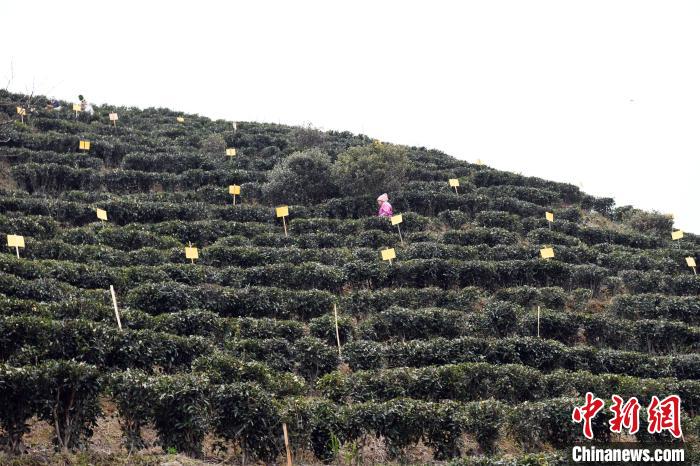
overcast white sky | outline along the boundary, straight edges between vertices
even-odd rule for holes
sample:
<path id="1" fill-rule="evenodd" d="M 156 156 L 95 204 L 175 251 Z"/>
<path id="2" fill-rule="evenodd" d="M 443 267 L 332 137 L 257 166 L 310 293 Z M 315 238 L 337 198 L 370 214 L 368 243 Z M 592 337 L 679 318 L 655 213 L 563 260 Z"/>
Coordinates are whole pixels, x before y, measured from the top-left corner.
<path id="1" fill-rule="evenodd" d="M 1 6 L 0 87 L 5 87 L 13 63 L 12 91 L 34 91 L 73 101 L 80 92 L 93 102 L 144 107 L 161 106 L 217 118 L 302 124 L 309 122 L 320 128 L 360 132 L 385 141 L 440 149 L 463 160 L 481 159 L 495 168 L 582 185 L 586 193 L 614 197 L 618 204 L 675 214 L 677 227 L 700 234 L 697 180 L 700 170 L 700 2 L 696 1 L 434 1 L 137 1 L 4 1 Z"/>

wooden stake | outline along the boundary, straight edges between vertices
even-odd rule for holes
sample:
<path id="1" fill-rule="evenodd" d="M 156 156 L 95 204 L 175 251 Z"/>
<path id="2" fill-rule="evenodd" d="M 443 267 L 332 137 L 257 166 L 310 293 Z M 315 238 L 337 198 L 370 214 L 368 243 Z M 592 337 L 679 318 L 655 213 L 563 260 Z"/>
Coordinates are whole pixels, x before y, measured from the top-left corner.
<path id="1" fill-rule="evenodd" d="M 192 241 L 188 242 L 189 243 L 189 247 L 192 248 L 192 243 L 190 242 Z M 194 258 L 191 258 L 191 263 L 194 264 Z"/>
<path id="2" fill-rule="evenodd" d="M 338 347 L 339 357 L 342 358 L 341 349 L 341 344 L 339 334 L 338 320 L 337 307 L 335 303 L 333 305 L 334 310 L 335 322 L 335 327 L 337 343 Z"/>
<path id="3" fill-rule="evenodd" d="M 455 186 L 454 185 L 455 193 L 458 194 L 458 188 L 459 187 Z"/>
<path id="4" fill-rule="evenodd" d="M 292 466 L 292 458 L 290 449 L 289 444 L 287 428 L 286 423 L 281 424 L 283 428 L 284 440 L 286 449 L 287 459 L 287 466 Z"/>
<path id="5" fill-rule="evenodd" d="M 692 267 L 693 270 L 695 275 L 697 275 L 697 272 L 696 267 Z"/>
<path id="6" fill-rule="evenodd" d="M 540 335 L 540 306 L 538 306 L 537 309 L 537 336 L 539 339 Z"/>
<path id="7" fill-rule="evenodd" d="M 285 235 L 286 238 L 288 236 L 286 223 L 285 218 L 286 217 L 282 217 L 283 219 L 283 223 Z"/>
<path id="8" fill-rule="evenodd" d="M 16 250 L 16 255 L 19 260 L 20 257 L 19 250 L 19 246 L 15 246 Z"/>
<path id="9" fill-rule="evenodd" d="M 401 231 L 400 228 L 400 224 L 397 224 L 398 231 L 400 238 L 401 245 L 403 246 L 404 244 L 402 237 Z"/>
<path id="10" fill-rule="evenodd" d="M 392 261 L 390 258 L 389 261 L 390 267 L 392 265 Z"/>
<path id="11" fill-rule="evenodd" d="M 117 302 L 115 293 L 114 288 L 111 284 L 110 286 L 110 290 L 114 308 L 116 318 L 119 330 L 122 331 L 122 327 L 118 310 Z"/>
<path id="12" fill-rule="evenodd" d="M 236 196 L 237 195 L 233 194 L 233 204 L 235 207 L 236 203 Z"/>

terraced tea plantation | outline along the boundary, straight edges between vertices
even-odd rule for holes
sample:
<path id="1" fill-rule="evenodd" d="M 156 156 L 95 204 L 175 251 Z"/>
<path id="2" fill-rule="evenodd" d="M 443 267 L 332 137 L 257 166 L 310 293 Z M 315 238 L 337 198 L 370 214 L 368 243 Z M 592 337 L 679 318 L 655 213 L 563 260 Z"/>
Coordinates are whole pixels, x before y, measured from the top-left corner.
<path id="1" fill-rule="evenodd" d="M 0 233 L 23 236 L 24 247 L 6 247 L 0 257 L 0 430 L 6 455 L 29 455 L 37 451 L 96 449 L 95 429 L 111 416 L 124 439 L 114 454 L 178 453 L 210 462 L 287 462 L 283 424 L 294 463 L 449 462 L 464 464 L 566 462 L 572 444 L 583 439 L 581 426 L 570 418 L 588 390 L 610 404 L 611 395 L 636 396 L 643 407 L 637 441 L 657 440 L 696 451 L 700 421 L 700 280 L 685 260 L 699 257 L 700 237 L 687 232 L 675 241 L 672 217 L 614 205 L 614 200 L 584 194 L 577 186 L 507 173 L 423 148 L 398 146 L 345 132 L 328 132 L 270 124 L 222 121 L 165 110 L 100 106 L 93 117 L 74 112 L 68 101 L 59 109 L 45 109 L 46 99 L 0 92 Z M 653 396 L 680 395 L 684 439 L 646 433 L 646 407 Z M 385 191 L 402 222 L 397 226 L 377 213 L 376 197 Z M 606 424 L 611 415 L 609 408 L 596 415 L 593 427 L 596 440 L 617 440 Z M 51 432 L 44 444 L 26 449 L 26 439 L 42 426 Z M 288 217 L 277 218 L 275 207 L 288 204 Z M 395 248 L 392 262 L 382 260 L 381 250 Z M 117 321 L 109 286 L 114 288 L 121 328 Z M 542 259 L 540 249 L 551 246 L 555 257 Z M 197 248 L 197 258 L 186 258 L 185 247 Z M 234 206 L 229 186 L 241 186 Z M 25 104 L 26 117 L 15 111 Z M 456 190 L 447 179 L 459 179 Z"/>

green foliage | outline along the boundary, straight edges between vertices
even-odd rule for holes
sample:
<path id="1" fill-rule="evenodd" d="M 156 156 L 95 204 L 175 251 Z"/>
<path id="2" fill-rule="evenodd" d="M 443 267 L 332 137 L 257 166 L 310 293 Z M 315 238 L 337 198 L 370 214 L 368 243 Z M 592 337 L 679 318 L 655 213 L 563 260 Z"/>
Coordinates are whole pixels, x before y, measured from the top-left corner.
<path id="1" fill-rule="evenodd" d="M 204 376 L 193 374 L 178 374 L 170 376 L 161 376 L 151 380 L 150 386 L 151 394 L 148 398 L 152 403 L 152 413 L 154 426 L 158 433 L 160 443 L 164 451 L 173 448 L 177 451 L 195 457 L 202 457 L 202 444 L 210 423 L 210 389 L 209 380 Z"/>
<path id="2" fill-rule="evenodd" d="M 331 161 L 327 154 L 315 148 L 292 154 L 276 164 L 268 176 L 268 180 L 262 187 L 262 195 L 272 203 L 281 204 L 300 204 L 317 203 L 335 196 L 338 190 L 331 179 Z"/>
<path id="3" fill-rule="evenodd" d="M 37 413 L 38 407 L 35 391 L 38 385 L 40 375 L 34 367 L 23 367 L 17 368 L 2 364 L 0 368 L 0 397 L 3 401 L 0 405 L 0 426 L 5 434 L 0 439 L 0 445 L 4 445 L 7 450 L 13 454 L 21 453 L 24 448 L 22 441 L 23 435 L 29 432 L 28 420 Z"/>
<path id="4" fill-rule="evenodd" d="M 498 438 L 500 428 L 503 422 L 504 408 L 500 402 L 492 400 L 468 403 L 464 409 L 464 427 L 465 431 L 474 436 L 479 446 L 484 452 L 493 453 L 495 442 Z"/>
<path id="5" fill-rule="evenodd" d="M 39 377 L 35 389 L 35 398 L 38 404 L 38 414 L 40 418 L 48 422 L 54 429 L 54 445 L 63 450 L 72 450 L 85 447 L 88 440 L 91 436 L 101 413 L 98 397 L 101 391 L 101 375 L 97 368 L 83 363 L 77 363 L 69 361 L 48 361 L 38 366 Z"/>
<path id="6" fill-rule="evenodd" d="M 213 393 L 212 405 L 214 410 L 213 425 L 215 432 L 225 439 L 239 442 L 245 457 L 251 456 L 255 459 L 267 462 L 273 462 L 284 446 L 281 436 L 282 431 L 279 412 L 270 396 L 257 385 L 250 383 L 236 383 L 218 386 Z"/>
<path id="7" fill-rule="evenodd" d="M 141 429 L 147 421 L 153 418 L 152 409 L 152 399 L 153 393 L 150 389 L 151 381 L 145 372 L 137 370 L 126 370 L 128 371 L 111 373 L 109 377 L 107 390 L 117 407 L 119 415 L 119 421 L 122 433 L 124 446 L 131 453 L 139 450 L 147 446 L 141 434 Z"/>
<path id="8" fill-rule="evenodd" d="M 403 147 L 375 142 L 369 145 L 353 147 L 339 155 L 332 168 L 332 178 L 343 194 L 356 196 L 367 195 L 378 195 L 385 192 L 391 193 L 398 190 L 406 178 L 406 174 L 410 164 L 406 151 Z"/>

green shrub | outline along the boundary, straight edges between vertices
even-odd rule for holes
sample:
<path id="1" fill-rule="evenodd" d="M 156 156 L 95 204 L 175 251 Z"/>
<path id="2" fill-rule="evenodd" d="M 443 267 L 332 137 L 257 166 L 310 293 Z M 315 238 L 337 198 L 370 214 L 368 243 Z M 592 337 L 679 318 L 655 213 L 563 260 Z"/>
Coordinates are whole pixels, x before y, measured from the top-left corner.
<path id="1" fill-rule="evenodd" d="M 154 426 L 158 434 L 160 444 L 165 452 L 171 449 L 195 457 L 201 457 L 203 440 L 209 426 L 210 416 L 210 387 L 208 379 L 204 376 L 195 374 L 175 374 L 177 375 L 159 376 L 152 379 L 149 387 L 153 394 L 148 398 L 153 402 L 151 407 L 152 411 Z"/>
<path id="2" fill-rule="evenodd" d="M 25 449 L 21 438 L 30 431 L 28 422 L 38 411 L 36 392 L 40 375 L 35 367 L 12 367 L 1 363 L 0 368 L 0 397 L 3 401 L 0 405 L 0 426 L 5 434 L 0 439 L 0 443 L 12 454 L 19 454 Z"/>
<path id="3" fill-rule="evenodd" d="M 344 195 L 374 195 L 375 197 L 384 192 L 390 193 L 398 190 L 404 181 L 410 164 L 406 151 L 403 147 L 375 142 L 369 145 L 352 147 L 339 155 L 332 168 L 332 178 Z"/>
<path id="4" fill-rule="evenodd" d="M 215 432 L 226 440 L 238 442 L 243 451 L 244 459 L 250 457 L 260 461 L 273 462 L 284 447 L 282 439 L 282 431 L 279 412 L 269 395 L 254 383 L 232 383 L 218 386 L 213 392 L 212 403 L 214 412 L 213 419 L 213 427 Z"/>
<path id="5" fill-rule="evenodd" d="M 309 320 L 309 330 L 311 335 L 322 340 L 327 344 L 332 345 L 337 345 L 336 328 L 335 315 L 329 314 Z M 354 331 L 353 322 L 349 317 L 339 314 L 337 324 L 338 330 L 338 334 L 341 344 L 345 344 L 352 339 Z"/>
<path id="6" fill-rule="evenodd" d="M 38 382 L 35 388 L 35 398 L 38 403 L 38 413 L 40 418 L 48 422 L 54 429 L 54 445 L 62 450 L 73 450 L 85 447 L 97 423 L 97 419 L 101 413 L 101 409 L 98 398 L 101 391 L 101 375 L 96 367 L 82 363 L 78 363 L 71 361 L 48 361 L 38 366 Z"/>
<path id="7" fill-rule="evenodd" d="M 303 337 L 296 341 L 292 347 L 292 351 L 297 372 L 308 380 L 315 380 L 320 376 L 333 370 L 337 367 L 338 361 L 337 349 L 324 344 L 321 340 L 313 337 Z"/>
<path id="8" fill-rule="evenodd" d="M 337 189 L 331 179 L 331 161 L 327 154 L 315 148 L 292 154 L 276 164 L 269 173 L 268 180 L 262 187 L 263 196 L 272 203 L 297 204 L 317 203 L 335 196 Z"/>
<path id="9" fill-rule="evenodd" d="M 128 370 L 123 372 L 115 372 L 109 375 L 107 390 L 117 407 L 124 446 L 131 453 L 144 448 L 146 444 L 141 434 L 141 428 L 153 417 L 152 406 L 153 401 L 150 397 L 154 394 L 150 391 L 150 380 L 148 374 L 139 370 Z"/>
<path id="10" fill-rule="evenodd" d="M 503 422 L 504 413 L 505 409 L 500 402 L 491 400 L 467 403 L 464 408 L 464 430 L 469 434 L 473 435 L 482 451 L 491 454 L 494 450 L 494 445 L 499 435 L 499 431 Z"/>

